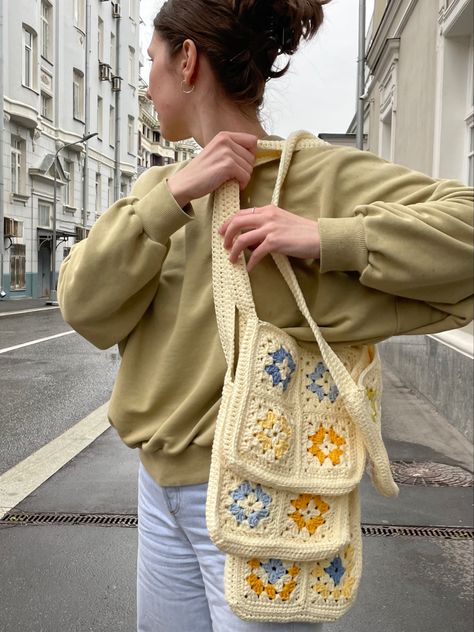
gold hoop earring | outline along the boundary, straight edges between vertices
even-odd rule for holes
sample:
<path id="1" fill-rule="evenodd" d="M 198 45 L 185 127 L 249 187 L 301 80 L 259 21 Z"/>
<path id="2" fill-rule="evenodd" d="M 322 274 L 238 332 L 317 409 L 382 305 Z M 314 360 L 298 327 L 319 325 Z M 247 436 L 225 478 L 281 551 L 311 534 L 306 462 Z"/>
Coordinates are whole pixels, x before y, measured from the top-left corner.
<path id="1" fill-rule="evenodd" d="M 181 87 L 183 92 L 187 94 L 189 94 L 193 92 L 195 87 L 195 85 L 192 85 L 191 90 L 185 90 L 183 89 L 183 85 L 185 82 L 184 78 L 181 83 Z"/>

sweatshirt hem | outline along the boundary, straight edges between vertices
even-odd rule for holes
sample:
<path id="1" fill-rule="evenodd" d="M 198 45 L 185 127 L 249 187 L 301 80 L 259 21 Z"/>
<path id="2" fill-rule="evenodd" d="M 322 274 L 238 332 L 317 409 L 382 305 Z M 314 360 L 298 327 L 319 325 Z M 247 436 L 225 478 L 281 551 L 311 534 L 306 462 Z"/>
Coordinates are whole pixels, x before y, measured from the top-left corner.
<path id="1" fill-rule="evenodd" d="M 163 486 L 179 486 L 197 484 L 208 482 L 212 451 L 211 447 L 203 447 L 193 444 L 183 452 L 177 455 L 167 455 L 160 451 L 150 453 L 146 452 L 142 449 L 139 450 L 139 456 L 142 464 L 158 485 Z"/>

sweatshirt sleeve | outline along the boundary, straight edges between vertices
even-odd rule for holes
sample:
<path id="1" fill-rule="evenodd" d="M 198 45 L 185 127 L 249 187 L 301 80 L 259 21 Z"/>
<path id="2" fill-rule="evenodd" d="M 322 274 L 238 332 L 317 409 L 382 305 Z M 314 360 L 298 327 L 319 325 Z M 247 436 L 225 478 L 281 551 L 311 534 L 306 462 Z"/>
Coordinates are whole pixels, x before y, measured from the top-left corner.
<path id="1" fill-rule="evenodd" d="M 345 147 L 336 158 L 337 175 L 332 182 L 339 200 L 329 213 L 322 211 L 319 219 L 320 243 L 320 272 L 358 272 L 360 284 L 400 298 L 397 305 L 400 322 L 404 320 L 403 309 L 411 310 L 411 301 L 422 301 L 465 324 L 473 319 L 473 189 L 456 180 L 437 179 L 380 158 L 371 153 Z"/>
<path id="2" fill-rule="evenodd" d="M 150 304 L 158 288 L 161 269 L 170 247 L 170 236 L 181 227 L 194 219 L 194 209 L 190 203 L 183 210 L 171 194 L 165 178 L 173 173 L 170 167 L 156 167 L 148 170 L 136 181 L 130 196 L 119 200 L 106 210 L 93 226 L 87 238 L 75 244 L 61 265 L 58 281 L 58 301 L 63 318 L 81 335 L 100 349 L 106 349 L 119 342 L 129 334 L 137 324 Z"/>

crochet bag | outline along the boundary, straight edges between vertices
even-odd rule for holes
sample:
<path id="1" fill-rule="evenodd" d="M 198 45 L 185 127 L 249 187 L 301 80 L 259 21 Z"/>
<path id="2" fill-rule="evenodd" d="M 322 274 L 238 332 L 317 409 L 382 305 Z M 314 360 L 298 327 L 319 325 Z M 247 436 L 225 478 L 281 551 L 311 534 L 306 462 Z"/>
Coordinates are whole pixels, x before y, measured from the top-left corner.
<path id="1" fill-rule="evenodd" d="M 310 314 L 288 258 L 275 252 L 271 254 L 315 336 L 318 349 L 311 353 L 283 330 L 257 317 L 243 252 L 236 264 L 230 263 L 217 228 L 240 208 L 239 185 L 232 180 L 215 191 L 212 227 L 212 275 L 217 324 L 227 366 L 213 444 L 206 510 L 207 527 L 213 544 L 226 553 L 225 596 L 232 610 L 242 619 L 257 621 L 332 621 L 342 616 L 355 601 L 362 570 L 359 486 L 366 464 L 375 488 L 384 496 L 398 495 L 381 433 L 380 398 L 382 389 L 380 359 L 375 345 L 339 346 L 336 353 L 326 342 Z M 258 141 L 259 155 L 277 152 L 282 154 L 272 201 L 276 206 L 294 151 L 324 143 L 305 131 L 295 132 L 285 141 Z M 235 368 L 235 335 L 240 345 Z M 236 309 L 239 317 L 236 329 Z"/>

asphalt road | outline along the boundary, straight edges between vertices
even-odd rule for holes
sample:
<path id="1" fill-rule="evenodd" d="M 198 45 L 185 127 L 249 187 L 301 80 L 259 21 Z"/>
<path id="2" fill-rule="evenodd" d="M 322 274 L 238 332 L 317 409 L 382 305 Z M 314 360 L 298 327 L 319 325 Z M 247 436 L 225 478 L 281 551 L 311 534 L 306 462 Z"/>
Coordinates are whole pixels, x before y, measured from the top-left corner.
<path id="1" fill-rule="evenodd" d="M 0 442 L 0 475 L 7 470 L 71 427 L 109 399 L 119 364 L 118 348 L 115 346 L 105 351 L 98 350 L 70 328 L 63 320 L 59 309 L 3 316 L 0 319 L 0 430 L 2 438 Z M 64 332 L 73 332 L 68 335 L 1 353 L 5 349 Z"/>

